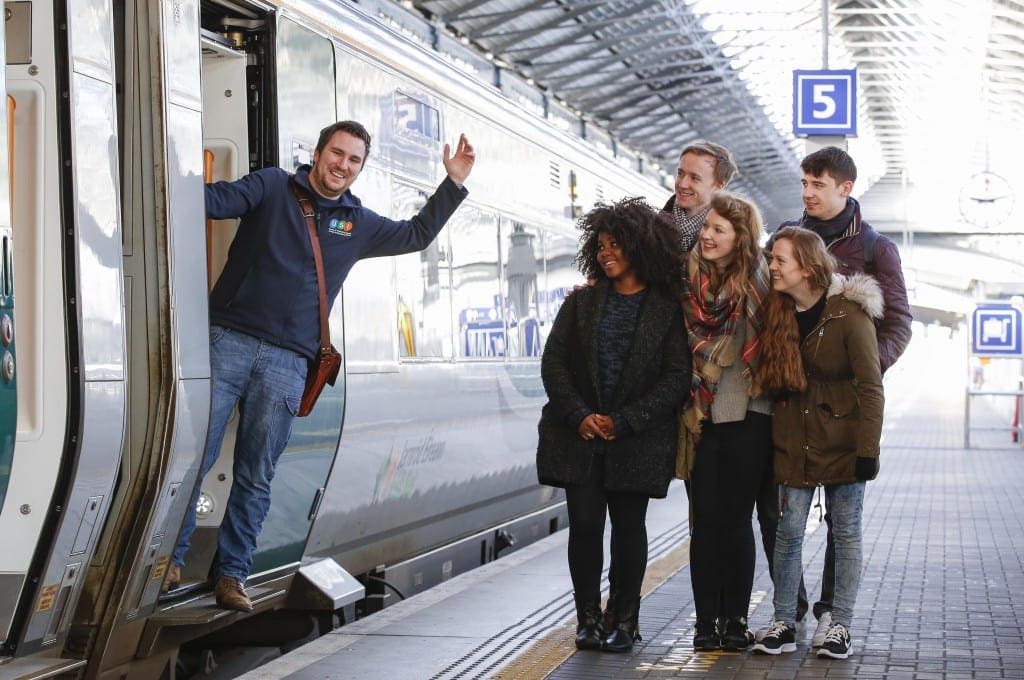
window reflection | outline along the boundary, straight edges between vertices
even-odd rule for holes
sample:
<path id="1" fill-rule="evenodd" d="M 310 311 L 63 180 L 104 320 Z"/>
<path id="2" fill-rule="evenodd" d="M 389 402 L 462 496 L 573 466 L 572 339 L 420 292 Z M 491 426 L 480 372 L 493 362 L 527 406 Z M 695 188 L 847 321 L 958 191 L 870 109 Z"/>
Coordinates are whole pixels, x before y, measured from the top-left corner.
<path id="1" fill-rule="evenodd" d="M 396 132 L 399 137 L 413 135 L 417 135 L 431 141 L 440 141 L 440 117 L 437 109 L 405 93 L 396 90 L 394 98 Z"/>
<path id="2" fill-rule="evenodd" d="M 573 261 L 579 246 L 577 238 L 547 231 L 544 241 L 544 266 L 546 274 L 546 287 L 540 293 L 541 300 L 542 320 L 545 325 L 550 325 L 565 299 L 567 292 L 584 281 Z"/>
<path id="3" fill-rule="evenodd" d="M 447 228 L 423 251 L 395 257 L 398 295 L 398 312 L 397 325 L 399 352 L 400 357 L 452 358 L 451 330 L 450 277 L 447 246 L 449 229 Z M 427 195 L 422 191 L 403 185 L 396 185 L 394 193 L 394 215 L 412 215 L 417 213 L 426 202 Z M 467 208 L 461 207 L 459 213 Z"/>
<path id="4" fill-rule="evenodd" d="M 452 302 L 457 324 L 457 355 L 461 357 L 482 358 L 504 357 L 508 352 L 504 319 L 511 311 L 507 300 L 502 299 L 499 282 L 498 232 L 496 216 L 463 204 L 450 221 L 448 229 L 452 247 Z"/>
<path id="5" fill-rule="evenodd" d="M 543 346 L 540 325 L 542 318 L 538 298 L 538 287 L 543 281 L 543 245 L 541 231 L 518 222 L 505 220 L 503 224 L 504 277 L 508 307 L 506 318 L 506 334 L 509 346 L 508 356 L 539 357 Z"/>

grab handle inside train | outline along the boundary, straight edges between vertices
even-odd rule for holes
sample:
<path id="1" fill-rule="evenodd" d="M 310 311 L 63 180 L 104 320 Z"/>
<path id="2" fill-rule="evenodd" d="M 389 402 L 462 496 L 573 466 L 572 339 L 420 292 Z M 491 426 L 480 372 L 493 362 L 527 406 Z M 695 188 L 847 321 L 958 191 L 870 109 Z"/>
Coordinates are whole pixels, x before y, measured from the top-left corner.
<path id="1" fill-rule="evenodd" d="M 208 290 L 212 290 L 213 284 L 213 278 L 212 274 L 213 270 L 212 242 L 213 236 L 213 221 L 207 217 L 206 222 L 206 254 L 208 285 Z M 213 172 L 215 157 L 214 153 L 208 149 L 204 149 L 203 156 L 203 174 L 205 183 L 211 183 L 213 179 Z"/>

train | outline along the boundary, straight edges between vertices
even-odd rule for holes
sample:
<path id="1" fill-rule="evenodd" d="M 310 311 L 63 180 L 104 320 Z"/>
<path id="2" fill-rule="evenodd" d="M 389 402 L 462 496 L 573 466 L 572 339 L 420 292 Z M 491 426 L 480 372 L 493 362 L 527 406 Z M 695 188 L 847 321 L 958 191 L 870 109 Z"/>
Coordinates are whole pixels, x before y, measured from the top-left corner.
<path id="1" fill-rule="evenodd" d="M 0 190 L 0 678 L 204 678 L 217 663 L 254 664 L 566 527 L 563 493 L 537 484 L 534 463 L 537 422 L 544 395 L 538 362 L 546 335 L 565 294 L 582 281 L 572 262 L 579 244 L 574 222 L 589 205 L 635 195 L 660 205 L 672 188 L 654 162 L 436 27 L 390 3 L 295 0 L 17 0 L 5 2 L 4 124 Z M 330 315 L 332 343 L 344 351 L 344 371 L 308 417 L 298 419 L 273 481 L 273 498 L 247 586 L 255 607 L 252 615 L 216 609 L 207 579 L 231 480 L 233 435 L 229 430 L 216 468 L 197 480 L 209 412 L 208 293 L 222 267 L 237 223 L 205 219 L 203 185 L 274 165 L 290 170 L 311 160 L 319 129 L 341 118 L 362 121 L 375 140 L 355 192 L 371 209 L 400 218 L 413 214 L 444 175 L 440 148 L 464 131 L 478 151 L 469 197 L 432 245 L 420 253 L 362 261 L 353 269 Z M 183 574 L 187 587 L 160 593 L 191 490 L 199 484 L 198 526 Z"/>

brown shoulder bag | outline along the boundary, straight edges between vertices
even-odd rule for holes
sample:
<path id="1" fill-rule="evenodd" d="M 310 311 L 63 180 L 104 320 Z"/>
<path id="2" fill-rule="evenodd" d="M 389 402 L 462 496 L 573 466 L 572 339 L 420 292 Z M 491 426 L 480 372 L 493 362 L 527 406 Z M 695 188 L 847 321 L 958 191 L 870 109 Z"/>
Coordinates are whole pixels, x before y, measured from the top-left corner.
<path id="1" fill-rule="evenodd" d="M 304 389 L 298 413 L 300 417 L 309 415 L 326 384 L 334 385 L 341 367 L 342 356 L 330 342 L 330 337 L 327 311 L 325 282 L 322 257 L 315 221 L 313 206 L 307 192 L 295 182 L 294 178 L 290 178 L 289 183 L 298 202 L 307 226 L 312 247 L 316 269 L 319 298 L 319 314 L 320 336 L 319 347 L 314 359 L 309 365 Z"/>

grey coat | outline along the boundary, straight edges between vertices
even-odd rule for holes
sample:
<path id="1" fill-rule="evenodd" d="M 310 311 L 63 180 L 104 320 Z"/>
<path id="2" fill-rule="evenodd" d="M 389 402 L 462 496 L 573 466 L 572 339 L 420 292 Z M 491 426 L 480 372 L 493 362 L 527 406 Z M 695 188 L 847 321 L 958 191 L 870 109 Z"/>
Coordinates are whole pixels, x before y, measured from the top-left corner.
<path id="1" fill-rule="evenodd" d="M 572 294 L 561 307 L 546 343 L 541 364 L 542 377 L 549 401 L 543 408 L 539 428 L 537 463 L 539 482 L 554 486 L 583 484 L 589 477 L 593 460 L 604 461 L 604 487 L 610 491 L 638 493 L 657 498 L 665 496 L 674 471 L 678 432 L 678 414 L 690 384 L 691 361 L 679 302 L 651 287 L 639 310 L 632 347 L 611 404 L 599 404 L 597 329 L 611 282 L 604 280 Z M 607 414 L 617 412 L 626 419 L 633 432 L 610 442 L 600 440 L 586 441 L 577 433 L 580 422 L 591 412 Z"/>

